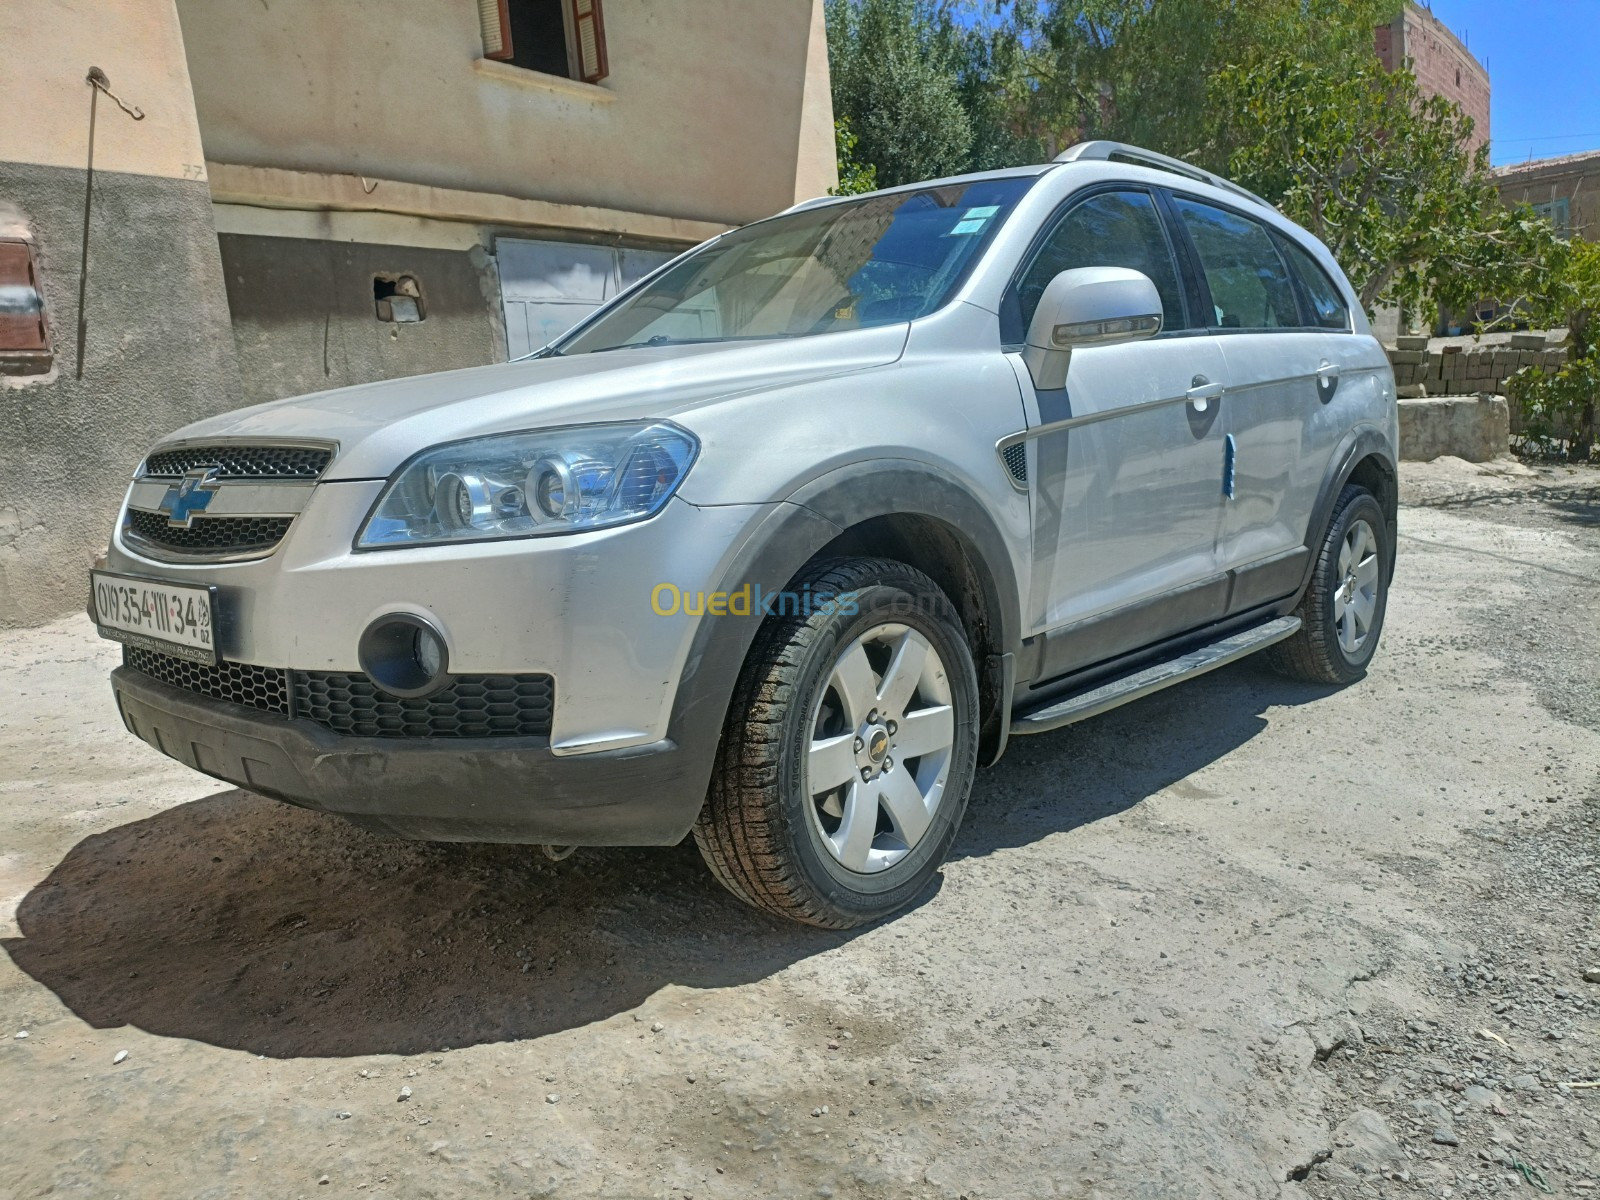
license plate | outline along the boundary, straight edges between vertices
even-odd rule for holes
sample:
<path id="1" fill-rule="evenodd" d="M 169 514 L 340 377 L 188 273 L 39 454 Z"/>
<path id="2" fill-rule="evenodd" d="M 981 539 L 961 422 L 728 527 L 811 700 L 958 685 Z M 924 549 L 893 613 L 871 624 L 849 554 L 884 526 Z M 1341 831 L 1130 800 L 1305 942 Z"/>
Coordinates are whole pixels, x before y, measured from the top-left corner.
<path id="1" fill-rule="evenodd" d="M 100 636 L 193 661 L 213 665 L 219 662 L 214 640 L 213 610 L 214 586 L 187 586 L 96 571 L 91 572 L 94 615 Z"/>

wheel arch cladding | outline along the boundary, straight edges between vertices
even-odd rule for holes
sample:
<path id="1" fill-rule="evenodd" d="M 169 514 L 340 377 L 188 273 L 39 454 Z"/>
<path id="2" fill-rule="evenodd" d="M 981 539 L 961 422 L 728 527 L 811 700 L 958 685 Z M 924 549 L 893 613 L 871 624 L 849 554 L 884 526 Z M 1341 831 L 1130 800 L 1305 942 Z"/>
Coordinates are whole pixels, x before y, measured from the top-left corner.
<path id="1" fill-rule="evenodd" d="M 1009 704 L 1021 619 L 1019 593 L 1005 535 L 982 502 L 955 478 L 919 462 L 879 462 L 847 467 L 809 485 L 793 498 L 827 518 L 841 532 L 817 553 L 821 556 L 887 557 L 908 564 L 933 579 L 955 607 L 967 633 L 979 681 L 980 727 L 980 763 L 992 765 L 1003 751 L 1009 724 Z"/>
<path id="2" fill-rule="evenodd" d="M 980 682 L 983 744 L 980 761 L 991 762 L 1003 743 L 1009 682 L 1007 671 L 1019 637 L 1020 615 L 1017 586 L 1003 533 L 979 501 L 954 479 L 923 464 L 875 461 L 839 469 L 805 486 L 784 503 L 775 504 L 749 535 L 713 588 L 730 592 L 750 583 L 767 595 L 782 590 L 818 558 L 852 555 L 891 556 L 933 577 L 955 605 L 971 640 Z M 762 620 L 758 613 L 703 620 L 696 632 L 678 685 L 668 735 L 704 766 L 707 783 L 732 692 Z"/>
<path id="3" fill-rule="evenodd" d="M 1330 460 L 1330 467 L 1317 497 L 1306 532 L 1305 545 L 1312 551 L 1301 589 L 1309 585 L 1314 566 L 1316 545 L 1325 531 L 1339 496 L 1347 484 L 1356 483 L 1374 494 L 1383 512 L 1389 535 L 1389 579 L 1393 577 L 1396 562 L 1395 535 L 1399 491 L 1395 451 L 1388 438 L 1378 429 L 1367 426 L 1354 429 L 1346 437 Z"/>

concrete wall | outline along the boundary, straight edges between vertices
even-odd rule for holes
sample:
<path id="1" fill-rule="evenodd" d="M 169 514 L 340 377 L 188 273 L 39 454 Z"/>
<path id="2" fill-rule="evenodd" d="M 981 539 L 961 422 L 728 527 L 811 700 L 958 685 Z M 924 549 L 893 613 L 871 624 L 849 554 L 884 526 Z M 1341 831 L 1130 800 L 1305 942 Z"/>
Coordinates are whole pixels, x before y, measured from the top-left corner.
<path id="1" fill-rule="evenodd" d="M 1506 399 L 1498 396 L 1471 396 L 1433 399 L 1403 399 L 1398 402 L 1400 457 L 1406 461 L 1430 461 L 1446 455 L 1471 462 L 1485 462 L 1509 452 L 1509 419 Z"/>
<path id="2" fill-rule="evenodd" d="M 245 398 L 251 403 L 363 382 L 481 364 L 503 358 L 504 337 L 498 323 L 499 297 L 494 270 L 483 252 L 319 240 L 222 234 L 220 242 Z M 422 289 L 424 319 L 417 324 L 379 321 L 372 291 L 375 275 L 415 277 Z"/>
<path id="3" fill-rule="evenodd" d="M 215 162 L 361 176 L 557 202 L 727 223 L 747 223 L 833 185 L 833 143 L 820 0 L 611 0 L 604 7 L 611 75 L 597 86 L 484 60 L 475 0 L 271 0 L 178 0 L 207 158 Z"/>
<path id="4" fill-rule="evenodd" d="M 1501 198 L 1507 204 L 1549 204 L 1559 199 L 1567 200 L 1568 233 L 1590 242 L 1600 240 L 1600 150 L 1552 158 L 1501 167 L 1495 171 Z"/>
<path id="5" fill-rule="evenodd" d="M 87 591 L 86 568 L 107 539 L 129 475 L 149 444 L 174 427 L 241 403 L 212 212 L 177 18 L 171 0 L 136 0 L 90 7 L 62 0 L 0 4 L 0 40 L 7 68 L 0 75 L 0 108 L 11 116 L 0 124 L 0 227 L 35 240 L 57 359 L 51 375 L 0 380 L 0 626 L 39 623 L 83 605 Z M 90 90 L 83 78 L 92 64 L 105 70 L 116 93 L 145 114 L 136 122 L 105 97 L 99 97 L 83 377 L 77 379 L 76 326 Z"/>
<path id="6" fill-rule="evenodd" d="M 1375 45 L 1380 60 L 1388 71 L 1397 69 L 1409 59 L 1423 94 L 1444 97 L 1458 104 L 1474 121 L 1473 150 L 1487 144 L 1490 139 L 1490 82 L 1487 70 L 1450 29 L 1430 11 L 1408 1 L 1393 22 L 1376 30 Z"/>

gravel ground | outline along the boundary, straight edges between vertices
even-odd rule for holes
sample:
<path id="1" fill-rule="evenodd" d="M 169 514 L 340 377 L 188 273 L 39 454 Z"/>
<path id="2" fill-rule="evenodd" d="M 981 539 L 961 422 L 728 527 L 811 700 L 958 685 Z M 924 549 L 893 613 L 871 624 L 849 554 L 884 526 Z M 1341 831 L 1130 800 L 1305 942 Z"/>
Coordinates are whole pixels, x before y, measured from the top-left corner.
<path id="1" fill-rule="evenodd" d="M 409 845 L 225 788 L 174 765 L 120 731 L 103 677 L 117 655 L 78 618 L 0 637 L 0 1185 L 7 1195 L 178 1196 L 1155 1197 L 1477 1196 L 1535 1186 L 1600 1197 L 1599 1089 L 1600 1007 L 1600 825 L 1600 474 L 1443 462 L 1408 468 L 1399 572 L 1382 649 L 1367 679 L 1340 692 L 1286 683 L 1249 661 L 1058 734 L 1022 740 L 978 784 L 963 836 L 934 893 L 901 918 L 847 936 L 776 924 L 719 892 L 690 849 L 582 852 L 558 865 L 522 848 Z"/>

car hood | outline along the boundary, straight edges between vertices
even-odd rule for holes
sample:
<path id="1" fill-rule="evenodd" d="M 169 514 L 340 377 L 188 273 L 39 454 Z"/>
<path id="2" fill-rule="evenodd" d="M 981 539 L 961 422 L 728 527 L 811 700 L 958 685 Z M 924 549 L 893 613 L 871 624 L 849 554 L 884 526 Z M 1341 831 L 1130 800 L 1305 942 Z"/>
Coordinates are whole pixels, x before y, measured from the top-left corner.
<path id="1" fill-rule="evenodd" d="M 435 444 L 502 432 L 644 418 L 682 418 L 723 399 L 893 363 L 903 351 L 909 327 L 903 324 L 793 339 L 636 348 L 573 356 L 532 359 L 347 387 L 232 411 L 185 427 L 168 440 L 310 439 L 337 442 L 339 450 L 324 479 L 335 480 L 387 478 L 407 458 Z"/>

